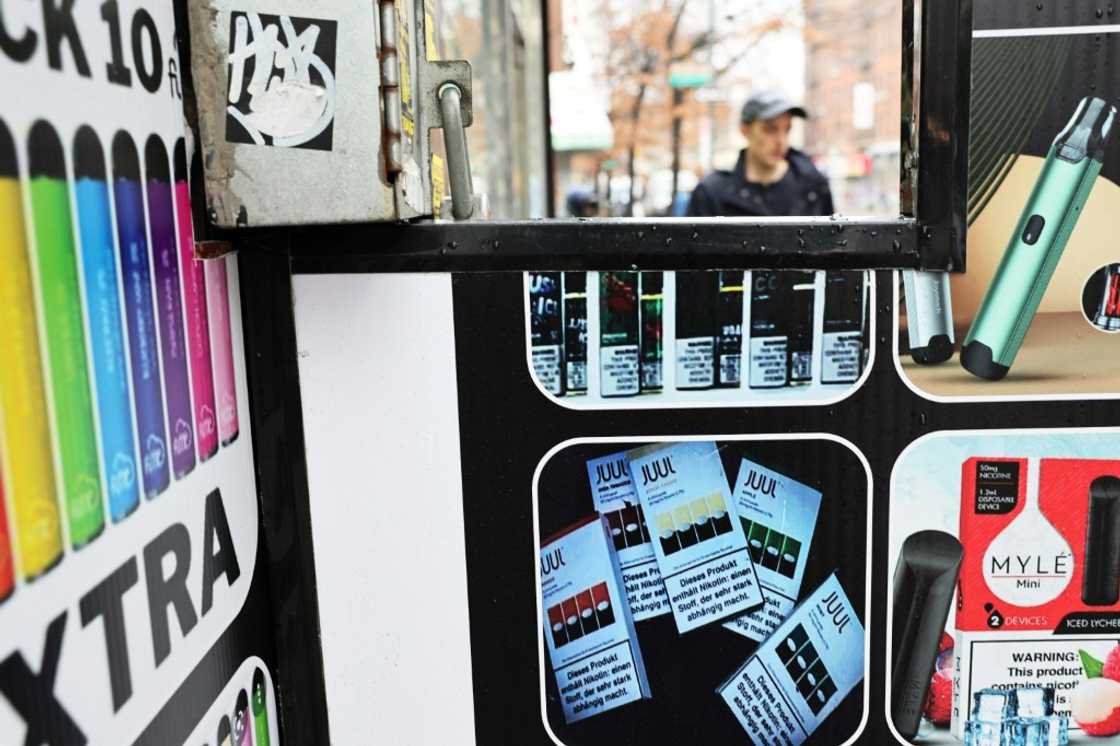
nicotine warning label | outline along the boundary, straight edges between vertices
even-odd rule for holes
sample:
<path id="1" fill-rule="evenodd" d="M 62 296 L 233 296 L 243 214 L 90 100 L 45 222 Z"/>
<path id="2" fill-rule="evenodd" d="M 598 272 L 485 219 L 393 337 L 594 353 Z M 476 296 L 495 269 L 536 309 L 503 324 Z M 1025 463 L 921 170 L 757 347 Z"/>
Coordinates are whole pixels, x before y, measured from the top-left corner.
<path id="1" fill-rule="evenodd" d="M 787 381 L 787 358 L 788 338 L 784 336 L 771 336 L 769 337 L 751 337 L 750 341 L 749 384 L 750 388 L 765 388 L 785 386 Z"/>
<path id="2" fill-rule="evenodd" d="M 855 382 L 860 374 L 862 351 L 861 331 L 854 332 L 824 333 L 823 340 L 822 383 L 828 383 Z"/>
<path id="3" fill-rule="evenodd" d="M 639 389 L 639 351 L 637 345 L 603 346 L 600 351 L 601 393 L 603 397 L 638 394 Z"/>
<path id="4" fill-rule="evenodd" d="M 713 385 L 714 369 L 714 340 L 710 337 L 699 337 L 700 338 L 677 339 L 676 344 L 676 382 L 677 388 L 698 388 L 707 387 Z"/>
<path id="5" fill-rule="evenodd" d="M 763 585 L 763 592 L 764 602 L 763 606 L 748 614 L 725 623 L 725 627 L 757 641 L 765 640 L 774 632 L 789 615 L 795 605 L 795 599 L 782 595 L 777 590 Z"/>
<path id="6" fill-rule="evenodd" d="M 722 689 L 721 694 L 738 721 L 754 743 L 766 746 L 789 746 L 802 743 L 809 735 L 795 710 L 790 707 L 782 689 L 768 669 L 757 658 L 750 661 L 733 681 L 733 685 Z"/>
<path id="7" fill-rule="evenodd" d="M 677 622 L 678 631 L 682 633 L 735 614 L 742 613 L 760 605 L 763 599 L 753 565 L 745 549 L 731 552 L 689 569 L 665 578 L 664 584 Z"/>
<path id="8" fill-rule="evenodd" d="M 654 558 L 639 565 L 622 569 L 622 576 L 634 621 L 640 621 L 669 612 L 668 595 L 661 574 Z"/>
<path id="9" fill-rule="evenodd" d="M 565 718 L 570 723 L 590 717 L 604 711 L 642 698 L 642 691 L 629 641 L 622 641 L 613 646 L 578 660 L 556 671 Z"/>
<path id="10" fill-rule="evenodd" d="M 1116 645 L 1116 638 L 1090 638 L 1073 636 L 1037 637 L 1021 637 L 1009 632 L 977 633 L 958 632 L 959 678 L 955 685 L 961 689 L 960 702 L 971 702 L 973 693 L 985 688 L 1009 689 L 1022 686 L 1049 687 L 1054 689 L 1054 712 L 1058 715 L 1071 715 L 1070 694 L 1086 676 L 1079 650 L 1083 650 L 1098 660 L 1105 660 Z M 1072 717 L 1069 724 L 1071 729 L 1079 729 Z"/>
<path id="11" fill-rule="evenodd" d="M 532 346 L 532 363 L 535 376 L 545 390 L 552 394 L 557 395 L 561 394 L 560 359 L 560 345 L 549 345 L 545 346 Z"/>
<path id="12" fill-rule="evenodd" d="M 583 361 L 577 362 L 568 362 L 566 366 L 567 372 L 567 380 L 569 388 L 574 391 L 582 391 L 587 389 L 587 364 Z"/>

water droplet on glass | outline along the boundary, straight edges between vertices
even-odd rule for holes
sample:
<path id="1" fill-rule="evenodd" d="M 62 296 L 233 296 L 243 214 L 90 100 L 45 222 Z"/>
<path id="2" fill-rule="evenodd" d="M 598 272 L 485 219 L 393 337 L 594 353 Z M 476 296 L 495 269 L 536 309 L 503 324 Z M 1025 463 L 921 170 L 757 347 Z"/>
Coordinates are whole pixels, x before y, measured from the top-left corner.
<path id="1" fill-rule="evenodd" d="M 1097 10 L 1096 8 L 1096 16 L 1098 19 L 1103 17 L 1104 13 L 1102 9 L 1098 8 Z"/>
<path id="2" fill-rule="evenodd" d="M 642 239 L 644 236 L 644 232 L 642 231 L 638 231 L 637 233 L 637 237 L 638 239 Z"/>
<path id="3" fill-rule="evenodd" d="M 668 236 L 665 240 L 665 246 L 669 246 L 672 242 L 672 238 Z"/>
<path id="4" fill-rule="evenodd" d="M 500 242 L 496 239 L 493 243 L 493 248 L 496 252 L 500 247 Z"/>
<path id="5" fill-rule="evenodd" d="M 697 240 L 699 236 L 698 232 L 693 232 L 691 236 L 692 240 Z"/>

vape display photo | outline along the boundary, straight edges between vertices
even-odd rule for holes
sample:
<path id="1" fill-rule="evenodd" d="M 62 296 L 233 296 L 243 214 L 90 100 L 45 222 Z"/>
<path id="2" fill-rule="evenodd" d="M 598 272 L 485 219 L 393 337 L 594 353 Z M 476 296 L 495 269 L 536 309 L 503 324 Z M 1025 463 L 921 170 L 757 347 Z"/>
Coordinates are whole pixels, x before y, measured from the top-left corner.
<path id="1" fill-rule="evenodd" d="M 770 743 L 771 724 L 744 725 L 719 688 L 740 669 L 762 660 L 777 679 L 777 663 L 764 651 L 769 644 L 778 656 L 777 634 L 786 620 L 797 620 L 813 639 L 811 647 L 800 646 L 782 675 L 780 699 L 801 702 L 778 720 L 801 719 L 800 740 L 820 746 L 844 742 L 858 729 L 865 707 L 863 693 L 869 483 L 861 457 L 844 443 L 827 437 L 748 436 L 715 440 L 573 442 L 555 451 L 538 469 L 536 497 L 541 593 L 538 604 L 545 725 L 564 746 L 597 746 L 604 743 Z M 570 688 L 572 680 L 587 681 L 599 667 L 569 664 L 581 654 L 595 656 L 609 644 L 640 656 L 646 683 L 598 706 L 593 687 Z M 761 602 L 726 616 L 736 594 L 732 558 L 749 568 Z M 817 637 L 815 599 L 829 599 L 821 608 L 843 628 L 841 646 Z M 673 584 L 678 567 L 703 569 L 694 582 Z M 627 530 L 635 518 L 643 518 L 648 531 Z M 609 695 L 606 677 L 596 683 Z M 659 477 L 642 487 L 643 475 Z M 623 655 L 613 665 L 627 666 Z M 551 579 L 570 578 L 562 586 Z"/>
<path id="2" fill-rule="evenodd" d="M 642 409 L 664 407 L 809 404 L 834 402 L 854 393 L 868 365 L 873 321 L 868 311 L 874 290 L 872 275 L 863 272 L 780 270 L 728 271 L 678 271 L 531 272 L 525 274 L 526 348 L 529 371 L 542 392 L 563 406 L 578 409 Z"/>
<path id="3" fill-rule="evenodd" d="M 1120 49 L 1120 30 L 1115 24 L 1097 27 L 1057 24 L 1054 28 L 989 30 L 973 39 L 967 204 L 967 265 L 961 273 L 902 271 L 897 339 L 898 370 L 914 389 L 937 400 L 1120 394 L 1120 371 L 1106 362 L 1116 357 L 1112 335 L 1086 333 L 1093 328 L 1111 332 L 1112 291 L 1105 276 L 1086 282 L 1089 275 L 1116 260 L 1115 217 L 1120 207 L 1120 138 L 1115 137 L 1117 80 L 1112 60 Z"/>
<path id="4" fill-rule="evenodd" d="M 1108 718 L 1110 688 L 1119 688 L 1112 662 L 1120 658 L 1120 551 L 1117 546 L 1120 463 L 1115 457 L 1120 439 L 1113 431 L 1034 431 L 937 432 L 915 441 L 899 458 L 892 473 L 889 552 L 895 563 L 890 581 L 888 716 L 897 735 L 913 744 L 988 743 L 1113 743 L 1120 740 L 1120 727 Z"/>

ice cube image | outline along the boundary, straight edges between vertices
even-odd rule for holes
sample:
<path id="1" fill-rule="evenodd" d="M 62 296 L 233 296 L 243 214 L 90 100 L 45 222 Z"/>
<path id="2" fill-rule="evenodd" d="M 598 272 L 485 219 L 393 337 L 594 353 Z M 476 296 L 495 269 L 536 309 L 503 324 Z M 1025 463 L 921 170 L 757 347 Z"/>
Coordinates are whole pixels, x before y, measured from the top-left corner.
<path id="1" fill-rule="evenodd" d="M 1048 723 L 1048 736 L 1046 741 L 1044 741 L 1045 746 L 1068 746 L 1069 742 L 1069 718 L 1065 715 L 1051 715 L 1041 718 Z"/>
<path id="2" fill-rule="evenodd" d="M 1049 724 L 1044 718 L 1015 718 L 1008 722 L 1007 737 L 1004 742 L 1009 746 L 1048 746 L 1049 736 Z"/>
<path id="3" fill-rule="evenodd" d="M 964 746 L 1009 746 L 1009 742 L 1004 739 L 1005 723 L 1001 720 L 989 721 L 973 719 L 966 722 L 964 733 Z"/>
<path id="4" fill-rule="evenodd" d="M 1054 687 L 1017 687 L 1016 692 L 1017 709 L 1016 713 L 1019 718 L 1044 718 L 1054 714 Z"/>
<path id="5" fill-rule="evenodd" d="M 972 719 L 994 723 L 998 723 L 1005 719 L 1009 719 L 1015 717 L 1017 713 L 1017 705 L 1016 694 L 1014 690 L 1003 690 L 991 688 L 985 688 L 973 694 Z"/>

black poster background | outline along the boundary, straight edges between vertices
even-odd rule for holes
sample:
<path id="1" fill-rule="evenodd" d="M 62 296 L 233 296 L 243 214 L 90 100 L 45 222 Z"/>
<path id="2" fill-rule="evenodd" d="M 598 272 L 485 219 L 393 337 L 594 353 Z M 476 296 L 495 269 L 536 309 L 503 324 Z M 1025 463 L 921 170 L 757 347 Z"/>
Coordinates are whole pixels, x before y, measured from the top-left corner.
<path id="1" fill-rule="evenodd" d="M 849 398 L 828 406 L 750 407 L 625 411 L 579 411 L 563 408 L 545 397 L 532 381 L 526 361 L 523 277 L 520 272 L 453 275 L 453 282 L 466 545 L 477 744 L 551 744 L 541 714 L 532 504 L 532 480 L 539 461 L 554 445 L 574 437 L 619 436 L 650 439 L 658 436 L 829 432 L 851 441 L 867 457 L 872 473 L 871 618 L 863 620 L 870 636 L 869 720 L 857 744 L 894 744 L 885 716 L 887 578 L 896 558 L 886 556 L 890 513 L 889 480 L 896 458 L 909 443 L 926 433 L 949 429 L 1099 427 L 1120 425 L 1120 402 L 1113 400 L 986 403 L 936 403 L 918 396 L 897 376 L 893 346 L 894 311 L 891 272 L 877 272 L 875 357 L 868 381 Z M 695 743 L 726 734 L 723 722 L 710 731 L 696 712 L 672 713 L 682 722 L 677 737 L 653 738 L 639 729 L 571 743 L 609 744 Z M 830 720 L 821 728 L 818 743 L 843 743 L 849 731 Z M 853 537 L 863 536 L 864 515 L 855 513 L 842 519 Z M 865 545 L 854 539 L 850 563 L 861 563 Z M 610 712 L 571 727 L 595 731 L 594 720 L 612 717 Z M 726 660 L 729 672 L 742 661 Z M 802 594 L 813 587 L 807 578 Z"/>

